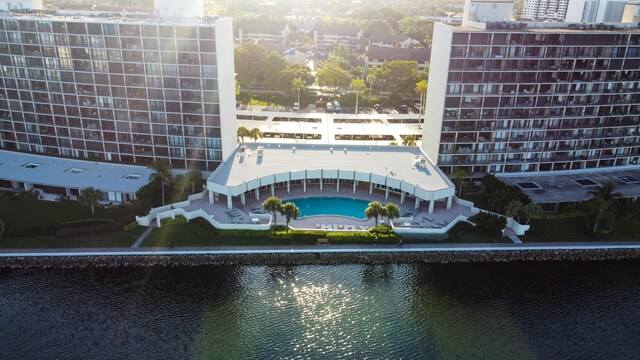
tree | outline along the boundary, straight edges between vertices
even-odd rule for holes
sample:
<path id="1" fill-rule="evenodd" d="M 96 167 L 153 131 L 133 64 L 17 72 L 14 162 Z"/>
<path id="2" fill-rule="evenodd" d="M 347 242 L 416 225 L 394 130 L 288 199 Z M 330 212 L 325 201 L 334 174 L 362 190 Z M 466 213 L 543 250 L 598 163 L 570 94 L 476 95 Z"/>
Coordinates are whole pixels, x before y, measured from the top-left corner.
<path id="1" fill-rule="evenodd" d="M 335 46 L 332 51 L 332 55 L 343 59 L 347 59 L 350 55 L 351 51 L 347 45 L 341 43 Z"/>
<path id="2" fill-rule="evenodd" d="M 355 113 L 357 116 L 358 112 L 358 108 L 359 92 L 364 89 L 366 88 L 366 86 L 364 80 L 357 78 L 351 81 L 350 89 L 351 87 L 351 89 L 356 91 L 356 98 Z"/>
<path id="3" fill-rule="evenodd" d="M 372 216 L 375 220 L 375 226 L 377 232 L 378 230 L 377 228 L 378 224 L 378 217 L 381 216 L 385 216 L 386 214 L 386 208 L 383 207 L 379 202 L 375 201 L 369 203 L 369 205 L 365 210 L 365 214 L 369 220 Z"/>
<path id="4" fill-rule="evenodd" d="M 252 128 L 249 132 L 249 137 L 255 142 L 259 139 L 263 137 L 263 134 L 261 130 L 257 128 Z"/>
<path id="5" fill-rule="evenodd" d="M 506 216 L 515 218 L 519 223 L 529 224 L 530 220 L 534 218 L 540 217 L 543 213 L 542 207 L 538 204 L 532 203 L 526 204 L 528 205 L 523 205 L 521 201 L 513 199 L 515 200 L 510 201 L 505 210 L 505 214 Z"/>
<path id="6" fill-rule="evenodd" d="M 416 146 L 417 142 L 417 137 L 414 135 L 408 135 L 404 136 L 402 144 L 404 146 Z"/>
<path id="7" fill-rule="evenodd" d="M 250 132 L 247 128 L 243 126 L 239 126 L 237 130 L 237 137 L 242 141 L 240 142 L 244 142 L 244 138 L 250 136 Z"/>
<path id="8" fill-rule="evenodd" d="M 464 179 L 468 176 L 467 171 L 461 168 L 456 168 L 452 170 L 451 178 L 455 185 L 460 187 L 458 193 L 459 197 L 462 197 L 463 185 Z"/>
<path id="9" fill-rule="evenodd" d="M 273 216 L 274 220 L 273 225 L 274 223 L 274 227 L 277 223 L 277 220 L 276 213 L 281 211 L 282 207 L 282 203 L 280 199 L 276 197 L 268 197 L 263 203 L 263 208 L 268 212 L 270 212 Z"/>
<path id="10" fill-rule="evenodd" d="M 351 80 L 351 75 L 345 70 L 336 64 L 330 62 L 326 62 L 318 69 L 317 74 L 318 82 L 320 86 L 333 86 L 337 89 L 339 86 L 343 86 L 349 84 Z"/>
<path id="11" fill-rule="evenodd" d="M 362 23 L 361 27 L 363 31 L 363 35 L 368 39 L 371 35 L 371 34 L 376 32 L 393 34 L 395 33 L 391 25 L 384 20 L 378 17 L 374 18 L 368 19 Z"/>
<path id="12" fill-rule="evenodd" d="M 529 224 L 530 220 L 534 218 L 538 218 L 542 216 L 544 212 L 543 211 L 542 207 L 538 204 L 534 203 L 530 203 L 528 204 L 523 206 L 522 213 L 522 219 L 526 219 L 524 224 Z"/>
<path id="13" fill-rule="evenodd" d="M 133 201 L 134 212 L 136 216 L 146 216 L 150 211 L 152 207 L 152 204 L 150 199 L 144 198 L 139 198 Z"/>
<path id="14" fill-rule="evenodd" d="M 479 226 L 485 227 L 493 230 L 502 231 L 506 227 L 507 223 L 507 219 L 503 216 L 482 211 L 468 218 L 469 221 Z"/>
<path id="15" fill-rule="evenodd" d="M 395 94 L 401 95 L 403 94 L 408 95 L 414 87 L 418 75 L 417 70 L 417 62 L 409 60 L 388 60 L 383 63 L 377 76 L 377 80 L 384 82 L 384 86 L 387 90 Z"/>
<path id="16" fill-rule="evenodd" d="M 183 180 L 186 184 L 190 185 L 192 194 L 196 192 L 195 187 L 196 183 L 202 179 L 202 175 L 200 171 L 192 169 L 186 172 Z"/>
<path id="17" fill-rule="evenodd" d="M 615 198 L 620 197 L 620 193 L 615 192 L 616 184 L 609 181 L 595 189 L 589 191 L 589 194 L 593 196 L 592 203 L 595 211 L 591 214 L 595 216 L 593 223 L 593 234 L 596 234 L 600 228 L 604 217 L 608 212 L 611 212 L 615 205 Z"/>
<path id="18" fill-rule="evenodd" d="M 392 146 L 398 146 L 398 143 L 396 141 L 392 141 L 387 145 Z"/>
<path id="19" fill-rule="evenodd" d="M 408 36 L 420 42 L 424 47 L 430 47 L 432 39 L 434 21 L 422 20 L 415 17 L 408 17 L 402 19 L 398 21 L 398 26 L 400 33 Z"/>
<path id="20" fill-rule="evenodd" d="M 419 94 L 420 98 L 420 105 L 418 117 L 418 127 L 420 130 L 421 126 L 421 118 L 424 113 L 425 107 L 425 96 L 427 89 L 428 85 L 427 81 L 423 79 L 423 80 L 420 81 L 416 83 L 415 91 Z"/>
<path id="21" fill-rule="evenodd" d="M 264 81 L 263 83 L 265 88 L 268 90 L 274 90 L 279 91 L 281 88 L 280 84 L 282 71 L 286 68 L 287 64 L 286 60 L 278 53 L 274 51 L 270 51 L 264 61 L 264 68 L 262 72 Z"/>
<path id="22" fill-rule="evenodd" d="M 400 217 L 400 210 L 398 206 L 396 204 L 392 203 L 387 203 L 385 207 L 385 209 L 386 215 L 390 223 L 391 223 L 393 219 L 396 219 Z"/>
<path id="23" fill-rule="evenodd" d="M 516 218 L 520 223 L 520 215 L 523 209 L 524 205 L 518 200 L 513 199 L 509 202 L 505 210 L 505 214 L 506 216 Z"/>
<path id="24" fill-rule="evenodd" d="M 372 88 L 377 79 L 377 72 L 378 72 L 376 68 L 371 68 L 367 76 L 366 80 L 369 85 L 369 98 L 371 97 L 372 93 Z"/>
<path id="25" fill-rule="evenodd" d="M 288 227 L 291 219 L 297 219 L 300 214 L 300 211 L 298 207 L 293 203 L 288 202 L 290 203 L 285 203 L 281 208 L 280 212 L 286 219 L 286 226 Z"/>
<path id="26" fill-rule="evenodd" d="M 298 112 L 302 106 L 301 104 L 300 97 L 300 93 L 305 87 L 305 85 L 302 79 L 298 77 L 297 77 L 292 80 L 292 86 L 297 92 L 297 98 L 299 107 Z"/>
<path id="27" fill-rule="evenodd" d="M 102 198 L 102 193 L 100 190 L 89 187 L 81 191 L 77 199 L 81 205 L 86 207 L 90 207 L 92 216 L 93 217 L 95 213 L 95 207 Z"/>
<path id="28" fill-rule="evenodd" d="M 160 179 L 161 184 L 162 196 L 162 205 L 165 206 L 165 186 L 172 183 L 172 177 L 171 172 L 172 166 L 167 160 L 163 159 L 158 159 L 148 165 L 148 168 L 154 170 L 154 173 L 150 174 L 149 179 L 151 181 L 157 178 Z"/>
<path id="29" fill-rule="evenodd" d="M 267 57 L 267 52 L 265 48 L 260 45 L 257 45 L 253 43 L 246 43 L 246 44 L 236 47 L 234 53 L 236 77 L 241 87 L 247 89 L 249 104 L 251 104 L 252 96 L 252 85 L 255 80 L 257 80 L 262 73 L 265 66 L 265 60 Z"/>

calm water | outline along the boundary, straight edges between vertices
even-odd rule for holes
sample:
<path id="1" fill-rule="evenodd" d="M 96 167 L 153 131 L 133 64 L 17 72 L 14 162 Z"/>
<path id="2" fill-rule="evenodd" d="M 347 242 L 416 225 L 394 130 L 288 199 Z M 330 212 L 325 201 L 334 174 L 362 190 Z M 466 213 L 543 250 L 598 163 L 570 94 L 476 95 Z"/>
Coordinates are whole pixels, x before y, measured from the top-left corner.
<path id="1" fill-rule="evenodd" d="M 330 214 L 346 216 L 364 220 L 366 217 L 364 213 L 368 205 L 369 201 L 358 199 L 338 197 L 311 197 L 309 198 L 304 198 L 285 200 L 284 203 L 289 202 L 293 202 L 300 209 L 301 217 L 317 215 L 326 215 Z"/>
<path id="2" fill-rule="evenodd" d="M 0 359 L 248 359 L 304 358 L 339 359 L 387 358 L 428 359 L 472 358 L 477 359 L 640 359 L 640 262 L 602 262 L 598 263 L 528 263 L 508 264 L 345 266 L 155 268 L 80 270 L 0 270 Z"/>

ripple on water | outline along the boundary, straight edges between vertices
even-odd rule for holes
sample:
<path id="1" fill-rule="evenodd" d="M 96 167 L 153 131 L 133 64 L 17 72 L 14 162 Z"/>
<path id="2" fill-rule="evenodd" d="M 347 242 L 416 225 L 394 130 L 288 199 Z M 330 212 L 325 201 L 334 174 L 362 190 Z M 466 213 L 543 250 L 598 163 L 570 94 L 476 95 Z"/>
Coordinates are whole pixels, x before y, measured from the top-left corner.
<path id="1" fill-rule="evenodd" d="M 0 270 L 0 345 L 4 359 L 41 358 L 230 358 L 492 358 L 638 358 L 640 354 L 640 301 L 637 296 L 640 282 L 638 262 L 602 262 L 598 263 L 528 263 L 506 264 L 289 266 L 97 269 L 81 270 Z"/>

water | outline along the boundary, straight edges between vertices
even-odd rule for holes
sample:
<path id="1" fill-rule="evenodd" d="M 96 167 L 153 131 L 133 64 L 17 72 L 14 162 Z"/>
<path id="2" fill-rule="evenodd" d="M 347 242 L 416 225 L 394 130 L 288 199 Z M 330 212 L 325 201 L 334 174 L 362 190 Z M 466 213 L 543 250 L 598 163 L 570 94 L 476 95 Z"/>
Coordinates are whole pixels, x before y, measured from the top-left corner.
<path id="1" fill-rule="evenodd" d="M 0 270 L 0 358 L 5 359 L 289 359 L 295 358 L 346 359 L 380 358 L 433 359 L 471 358 L 476 359 L 638 359 L 640 354 L 640 262 L 622 262 L 419 265 L 349 265 L 335 266 L 154 268 L 71 270 Z"/>
<path id="2" fill-rule="evenodd" d="M 287 200 L 283 202 L 293 202 L 300 210 L 300 217 L 319 215 L 338 215 L 350 217 L 358 219 L 366 219 L 365 210 L 368 206 L 369 201 L 358 199 L 338 197 L 310 197 L 308 198 L 302 198 Z"/>

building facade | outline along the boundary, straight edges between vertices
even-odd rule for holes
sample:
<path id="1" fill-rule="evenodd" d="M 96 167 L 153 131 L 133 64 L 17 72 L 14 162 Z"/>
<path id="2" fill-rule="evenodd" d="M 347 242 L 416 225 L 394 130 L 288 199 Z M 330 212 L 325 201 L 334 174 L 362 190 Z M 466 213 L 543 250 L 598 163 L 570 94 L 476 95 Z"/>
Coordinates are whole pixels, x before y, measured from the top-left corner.
<path id="1" fill-rule="evenodd" d="M 230 19 L 199 18 L 174 20 L 149 16 L 115 16 L 103 18 L 90 14 L 72 17 L 19 13 L 0 14 L 0 148 L 68 157 L 136 164 L 146 164 L 158 159 L 167 159 L 175 168 L 213 170 L 236 146 L 236 136 L 232 25 Z"/>
<path id="2" fill-rule="evenodd" d="M 425 153 L 448 174 L 455 168 L 463 168 L 470 174 L 555 171 L 581 169 L 598 169 L 636 165 L 640 159 L 640 30 L 622 24 L 602 26 L 590 29 L 566 23 L 512 24 L 496 26 L 490 23 L 486 29 L 435 24 L 433 47 L 443 51 L 434 52 L 431 61 L 426 117 L 422 145 Z"/>
<path id="3" fill-rule="evenodd" d="M 521 15 L 522 19 L 537 20 L 564 21 L 568 13 L 569 0 L 525 0 L 523 11 Z"/>

